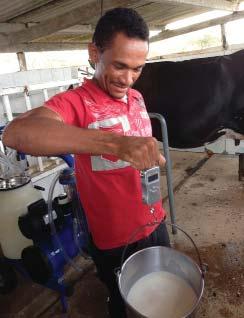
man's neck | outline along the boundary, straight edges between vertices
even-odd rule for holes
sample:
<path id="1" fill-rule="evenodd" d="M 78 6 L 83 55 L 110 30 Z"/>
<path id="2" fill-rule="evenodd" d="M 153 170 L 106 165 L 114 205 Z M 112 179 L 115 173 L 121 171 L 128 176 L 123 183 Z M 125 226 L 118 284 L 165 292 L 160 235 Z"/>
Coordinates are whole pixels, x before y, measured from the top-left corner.
<path id="1" fill-rule="evenodd" d="M 120 100 L 121 100 L 127 104 L 128 100 L 128 98 L 127 94 L 123 96 Z"/>

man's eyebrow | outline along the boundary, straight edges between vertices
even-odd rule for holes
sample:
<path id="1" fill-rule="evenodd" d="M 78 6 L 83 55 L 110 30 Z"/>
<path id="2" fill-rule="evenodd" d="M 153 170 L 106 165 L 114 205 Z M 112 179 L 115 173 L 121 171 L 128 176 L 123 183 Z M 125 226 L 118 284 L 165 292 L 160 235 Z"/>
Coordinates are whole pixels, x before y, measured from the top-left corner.
<path id="1" fill-rule="evenodd" d="M 126 64 L 122 62 L 116 61 L 113 63 L 122 67 L 129 68 L 131 68 Z M 141 65 L 139 65 L 133 68 L 134 69 L 139 69 L 144 67 L 145 65 L 145 63 Z"/>

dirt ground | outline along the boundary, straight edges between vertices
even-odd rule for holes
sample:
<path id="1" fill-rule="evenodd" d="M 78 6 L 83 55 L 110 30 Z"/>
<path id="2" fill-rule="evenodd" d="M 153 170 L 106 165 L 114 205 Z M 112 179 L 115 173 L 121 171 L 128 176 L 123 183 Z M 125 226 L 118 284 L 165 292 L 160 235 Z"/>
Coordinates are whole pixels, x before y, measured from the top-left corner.
<path id="1" fill-rule="evenodd" d="M 238 157 L 218 155 L 214 155 L 210 158 L 203 154 L 172 151 L 171 155 L 172 161 L 174 186 L 176 190 L 175 195 L 175 207 L 177 224 L 183 228 L 194 240 L 199 250 L 203 262 L 208 264 L 208 271 L 205 277 L 205 288 L 203 297 L 198 311 L 197 318 L 244 318 L 244 194 L 244 183 L 238 180 Z M 12 294 L 0 297 L 0 318 L 36 317 L 47 318 L 103 318 L 107 317 L 106 306 L 107 291 L 97 278 L 92 262 L 79 259 L 77 261 L 86 271 L 82 274 L 76 274 L 70 268 L 67 274 L 68 279 L 80 277 L 76 284 L 73 296 L 68 299 L 69 309 L 68 314 L 62 314 L 60 302 L 57 293 L 20 278 L 19 286 Z M 196 254 L 189 240 L 181 232 L 175 235 L 170 235 L 173 247 L 185 253 L 197 261 Z M 164 174 L 162 180 L 162 188 L 163 196 L 168 195 Z M 168 210 L 167 200 L 164 207 Z"/>
<path id="2" fill-rule="evenodd" d="M 214 155 L 197 171 L 190 177 L 175 195 L 177 215 L 177 223 L 185 229 L 194 239 L 199 249 L 204 262 L 208 264 L 209 270 L 206 276 L 206 286 L 203 300 L 197 317 L 232 318 L 244 318 L 244 236 L 243 232 L 244 220 L 244 184 L 238 181 L 238 158 L 229 156 Z M 183 241 L 181 233 L 173 238 L 176 247 L 193 256 L 193 252 L 188 242 Z"/>

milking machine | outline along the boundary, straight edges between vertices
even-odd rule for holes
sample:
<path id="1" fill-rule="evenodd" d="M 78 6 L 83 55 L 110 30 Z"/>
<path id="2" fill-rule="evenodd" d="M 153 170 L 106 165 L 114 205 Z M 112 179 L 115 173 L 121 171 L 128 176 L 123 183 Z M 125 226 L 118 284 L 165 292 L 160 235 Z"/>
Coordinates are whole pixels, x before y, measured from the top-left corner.
<path id="1" fill-rule="evenodd" d="M 2 251 L 3 257 L 0 258 L 0 294 L 6 294 L 12 291 L 17 285 L 17 279 L 16 270 L 26 277 L 31 279 L 35 282 L 56 291 L 60 293 L 63 310 L 67 312 L 67 306 L 66 297 L 72 294 L 72 284 L 65 282 L 64 275 L 64 268 L 66 264 L 72 265 L 76 270 L 81 271 L 74 261 L 74 258 L 79 254 L 84 255 L 84 251 L 87 245 L 88 231 L 82 207 L 77 194 L 73 163 L 73 158 L 70 156 L 61 156 L 69 166 L 55 176 L 49 190 L 48 202 L 45 202 L 40 192 L 33 185 L 29 176 L 17 164 L 10 161 L 7 155 L 1 152 L 0 159 L 0 178 L 0 200 L 1 204 L 0 215 L 0 244 Z M 64 192 L 53 199 L 54 187 L 58 181 L 63 186 Z"/>

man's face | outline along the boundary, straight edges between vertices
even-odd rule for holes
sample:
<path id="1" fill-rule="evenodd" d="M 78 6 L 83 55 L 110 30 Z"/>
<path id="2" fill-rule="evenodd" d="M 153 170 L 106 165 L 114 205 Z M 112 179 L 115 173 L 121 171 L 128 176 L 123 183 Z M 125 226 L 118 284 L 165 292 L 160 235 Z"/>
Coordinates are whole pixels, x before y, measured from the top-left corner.
<path id="1" fill-rule="evenodd" d="M 145 63 L 148 51 L 148 42 L 140 39 L 128 37 L 122 33 L 115 34 L 115 36 L 110 46 L 101 53 L 97 48 L 93 46 L 93 50 L 95 50 L 95 54 L 92 59 L 96 66 L 94 78 L 97 80 L 100 87 L 111 96 L 118 99 L 122 98 L 126 95 L 128 88 L 132 86 L 139 76 Z M 91 53 L 89 57 L 93 57 Z"/>

